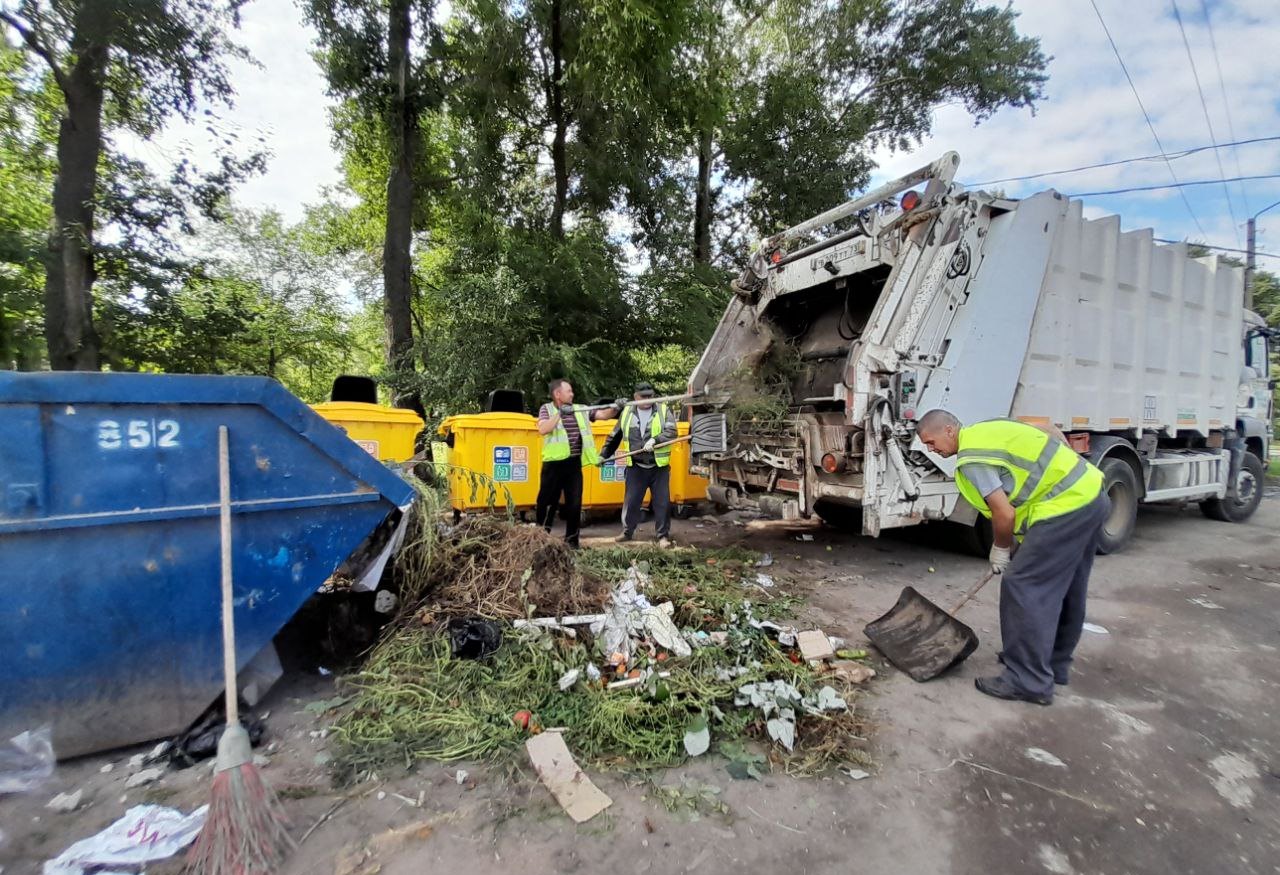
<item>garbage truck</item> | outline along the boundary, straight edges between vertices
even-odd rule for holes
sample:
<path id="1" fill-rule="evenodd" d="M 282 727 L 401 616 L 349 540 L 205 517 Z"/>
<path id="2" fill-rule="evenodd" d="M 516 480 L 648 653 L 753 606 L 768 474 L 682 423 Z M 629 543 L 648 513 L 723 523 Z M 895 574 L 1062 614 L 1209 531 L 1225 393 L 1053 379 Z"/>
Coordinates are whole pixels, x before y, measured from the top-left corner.
<path id="1" fill-rule="evenodd" d="M 708 497 L 722 507 L 753 507 L 784 520 L 816 516 L 837 524 L 856 523 L 867 536 L 928 521 L 952 521 L 971 528 L 976 548 L 991 536 L 954 486 L 954 461 L 933 455 L 915 438 L 915 420 L 933 407 L 947 409 L 965 423 L 1008 417 L 1054 430 L 1103 472 L 1113 508 L 1100 549 L 1115 552 L 1131 538 L 1140 503 L 1194 501 L 1212 519 L 1240 522 L 1250 517 L 1261 499 L 1272 417 L 1268 349 L 1271 333 L 1261 318 L 1245 310 L 1241 269 L 1216 256 L 1198 256 L 1185 244 L 1159 244 L 1151 229 L 1122 230 L 1119 216 L 1088 217 L 1083 203 L 1050 189 L 1018 200 L 954 183 L 960 156 L 952 153 L 761 242 L 732 286 L 733 295 L 690 380 L 691 414 L 726 416 L 727 440 L 693 459 L 696 472 L 709 478 Z M 743 393 L 764 394 L 773 405 L 743 404 Z"/>

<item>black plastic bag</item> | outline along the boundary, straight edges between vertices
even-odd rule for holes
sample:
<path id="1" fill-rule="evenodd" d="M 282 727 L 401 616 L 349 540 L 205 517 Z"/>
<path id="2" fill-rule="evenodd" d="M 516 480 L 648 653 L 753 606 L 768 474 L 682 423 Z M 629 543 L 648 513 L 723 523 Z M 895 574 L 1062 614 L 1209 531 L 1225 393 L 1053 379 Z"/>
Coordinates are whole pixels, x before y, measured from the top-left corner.
<path id="1" fill-rule="evenodd" d="M 452 657 L 464 659 L 482 659 L 494 653 L 501 645 L 502 635 L 500 626 L 495 622 L 476 617 L 450 619 L 447 626 L 451 641 Z"/>
<path id="2" fill-rule="evenodd" d="M 226 728 L 225 715 L 220 707 L 208 712 L 183 734 L 175 739 L 169 755 L 171 761 L 177 768 L 185 768 L 216 755 L 218 742 Z M 242 714 L 239 720 L 248 734 L 252 747 L 258 747 L 265 733 L 265 721 L 259 717 Z"/>

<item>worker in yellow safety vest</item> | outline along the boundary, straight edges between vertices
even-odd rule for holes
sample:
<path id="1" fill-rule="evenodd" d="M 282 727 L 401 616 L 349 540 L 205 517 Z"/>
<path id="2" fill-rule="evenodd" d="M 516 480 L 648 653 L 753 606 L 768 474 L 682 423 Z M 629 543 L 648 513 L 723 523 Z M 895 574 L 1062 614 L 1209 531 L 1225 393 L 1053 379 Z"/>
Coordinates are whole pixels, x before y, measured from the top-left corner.
<path id="1" fill-rule="evenodd" d="M 611 459 L 616 450 L 620 452 L 620 462 L 626 466 L 624 477 L 624 504 L 622 514 L 623 531 L 616 539 L 619 543 L 633 540 L 640 520 L 646 491 L 650 496 L 650 509 L 654 519 L 658 544 L 663 549 L 670 548 L 670 466 L 671 448 L 668 444 L 677 437 L 676 419 L 664 405 L 651 402 L 656 393 L 651 383 L 643 382 L 636 385 L 634 393 L 635 404 L 617 403 L 618 423 L 606 441 L 601 454 L 603 460 Z"/>
<path id="2" fill-rule="evenodd" d="M 552 401 L 540 407 L 537 427 L 542 439 L 540 486 L 535 509 L 537 523 L 550 533 L 563 497 L 564 516 L 566 521 L 566 542 L 575 549 L 579 545 L 583 483 L 582 468 L 599 463 L 590 421 L 610 416 L 610 409 L 591 411 L 587 407 L 573 404 L 574 395 L 572 386 L 568 380 L 556 378 L 547 385 Z"/>
<path id="3" fill-rule="evenodd" d="M 993 538 L 990 561 L 993 572 L 1001 574 L 1000 615 L 1003 672 L 997 676 L 975 679 L 978 690 L 998 698 L 1051 705 L 1055 684 L 1064 685 L 1083 626 L 1089 577 L 1099 538 L 1111 509 L 1101 473 L 1057 436 L 1035 426 L 1012 420 L 991 420 L 964 427 L 949 411 L 931 410 L 920 419 L 915 432 L 922 443 L 939 456 L 956 459 L 955 480 L 961 496 L 992 522 Z"/>

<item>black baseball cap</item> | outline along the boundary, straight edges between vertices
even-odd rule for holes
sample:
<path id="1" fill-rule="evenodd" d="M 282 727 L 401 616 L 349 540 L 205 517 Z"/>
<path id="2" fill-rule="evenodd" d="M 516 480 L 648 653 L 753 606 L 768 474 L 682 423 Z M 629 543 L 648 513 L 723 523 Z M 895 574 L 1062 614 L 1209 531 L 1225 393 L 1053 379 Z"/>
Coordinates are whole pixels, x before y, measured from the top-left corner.
<path id="1" fill-rule="evenodd" d="M 650 382 L 644 381 L 635 384 L 634 393 L 645 397 L 654 397 L 656 394 L 654 387 Z"/>

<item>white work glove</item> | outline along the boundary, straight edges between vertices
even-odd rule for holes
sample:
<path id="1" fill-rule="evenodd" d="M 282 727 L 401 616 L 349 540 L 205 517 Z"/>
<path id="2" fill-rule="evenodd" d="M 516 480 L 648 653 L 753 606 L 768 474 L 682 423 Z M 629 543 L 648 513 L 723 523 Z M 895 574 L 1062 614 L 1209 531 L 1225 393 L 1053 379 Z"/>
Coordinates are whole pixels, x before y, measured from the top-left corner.
<path id="1" fill-rule="evenodd" d="M 652 438 L 648 439 L 643 447 L 643 451 L 648 452 L 652 452 L 654 449 L 656 443 L 656 439 Z"/>
<path id="2" fill-rule="evenodd" d="M 1001 574 L 1007 569 L 1011 561 L 1011 549 L 993 545 L 989 555 L 989 560 L 992 572 L 996 574 Z"/>

